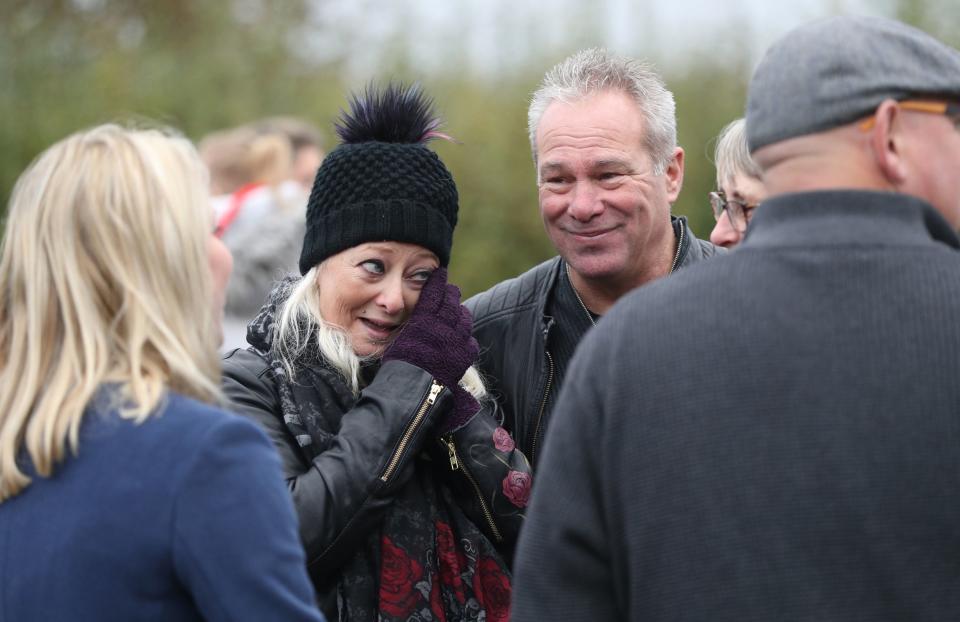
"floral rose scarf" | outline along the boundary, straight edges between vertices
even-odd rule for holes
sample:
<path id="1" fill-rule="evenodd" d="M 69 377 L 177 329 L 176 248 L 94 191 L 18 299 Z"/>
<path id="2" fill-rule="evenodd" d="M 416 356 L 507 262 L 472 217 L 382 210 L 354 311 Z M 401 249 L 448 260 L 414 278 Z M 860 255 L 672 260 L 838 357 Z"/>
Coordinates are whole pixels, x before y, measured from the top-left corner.
<path id="1" fill-rule="evenodd" d="M 380 533 L 380 566 L 377 599 L 379 606 L 377 621 L 411 620 L 435 622 L 472 621 L 507 622 L 511 591 L 511 577 L 500 556 L 489 541 L 455 505 L 447 490 L 432 483 L 426 465 L 420 465 L 414 480 L 397 501 L 384 523 Z"/>
<path id="2" fill-rule="evenodd" d="M 412 479 L 401 489 L 378 530 L 370 535 L 350 561 L 340 571 L 335 600 L 318 593 L 322 602 L 336 601 L 336 609 L 323 611 L 332 620 L 356 622 L 389 622 L 398 621 L 441 622 L 468 621 L 507 622 L 511 591 L 511 576 L 505 562 L 489 540 L 460 509 L 449 490 L 433 474 L 438 466 L 424 457 L 418 458 Z M 282 365 L 268 354 L 275 310 L 290 289 L 291 281 L 285 281 L 273 292 L 269 301 L 248 328 L 248 339 L 271 363 L 271 374 L 277 385 L 285 423 L 309 461 L 327 448 L 339 429 L 340 419 L 357 401 L 339 375 L 320 361 L 308 361 L 291 381 Z M 504 493 L 524 505 L 530 489 L 525 483 L 504 481 Z"/>

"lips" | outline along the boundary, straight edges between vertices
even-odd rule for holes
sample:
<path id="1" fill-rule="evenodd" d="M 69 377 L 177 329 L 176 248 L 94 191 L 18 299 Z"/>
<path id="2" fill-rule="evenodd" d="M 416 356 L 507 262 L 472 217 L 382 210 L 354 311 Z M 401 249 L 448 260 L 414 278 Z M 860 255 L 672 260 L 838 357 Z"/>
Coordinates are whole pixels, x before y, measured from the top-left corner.
<path id="1" fill-rule="evenodd" d="M 399 324 L 393 322 L 374 320 L 367 318 L 359 318 L 359 320 L 364 326 L 370 334 L 372 339 L 379 340 L 384 340 L 390 337 L 395 330 L 399 327 Z"/>
<path id="2" fill-rule="evenodd" d="M 614 230 L 611 228 L 604 229 L 583 231 L 568 231 L 568 233 L 574 237 L 587 240 L 596 239 Z"/>

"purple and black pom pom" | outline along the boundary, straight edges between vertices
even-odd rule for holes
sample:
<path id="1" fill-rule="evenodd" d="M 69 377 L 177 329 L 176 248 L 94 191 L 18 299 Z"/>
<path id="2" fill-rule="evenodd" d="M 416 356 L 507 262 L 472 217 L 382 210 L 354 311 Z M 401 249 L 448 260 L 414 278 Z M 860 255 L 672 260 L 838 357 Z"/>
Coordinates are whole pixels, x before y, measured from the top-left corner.
<path id="1" fill-rule="evenodd" d="M 434 138 L 451 139 L 446 135 L 438 131 L 442 123 L 433 108 L 433 100 L 425 94 L 419 85 L 405 86 L 392 82 L 381 88 L 369 84 L 360 95 L 351 94 L 349 112 L 343 111 L 334 126 L 342 144 L 353 144 L 373 141 L 391 143 L 425 143 Z"/>

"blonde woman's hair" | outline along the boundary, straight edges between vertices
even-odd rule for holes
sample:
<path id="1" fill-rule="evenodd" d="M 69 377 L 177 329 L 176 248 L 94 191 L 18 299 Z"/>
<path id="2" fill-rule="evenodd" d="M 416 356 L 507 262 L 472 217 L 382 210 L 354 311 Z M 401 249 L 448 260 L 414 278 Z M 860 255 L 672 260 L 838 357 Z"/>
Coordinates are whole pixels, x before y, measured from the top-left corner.
<path id="1" fill-rule="evenodd" d="M 721 188 L 724 183 L 738 174 L 744 174 L 757 179 L 761 179 L 761 171 L 750 155 L 745 133 L 745 120 L 741 118 L 730 123 L 724 127 L 718 137 L 714 159 L 717 172 L 717 187 Z"/>
<path id="2" fill-rule="evenodd" d="M 113 402 L 123 417 L 141 422 L 158 407 L 168 389 L 207 402 L 220 401 L 218 337 L 210 301 L 212 285 L 206 247 L 212 222 L 205 171 L 193 146 L 187 140 L 159 130 L 129 130 L 111 124 L 76 133 L 49 148 L 34 161 L 18 180 L 11 196 L 0 254 L 0 502 L 17 494 L 31 482 L 18 461 L 26 450 L 37 474 L 49 477 L 68 449 L 76 454 L 82 414 L 104 384 L 115 387 Z"/>
<path id="3" fill-rule="evenodd" d="M 361 390 L 360 371 L 363 359 L 354 352 L 349 336 L 341 329 L 325 321 L 320 313 L 320 292 L 316 277 L 323 263 L 311 268 L 299 281 L 290 285 L 289 294 L 279 310 L 272 347 L 274 355 L 280 360 L 290 378 L 294 378 L 299 359 L 308 353 L 310 346 L 310 337 L 314 335 L 321 355 L 329 365 L 341 374 L 355 396 Z M 471 366 L 460 381 L 460 385 L 479 400 L 487 394 L 480 373 Z"/>

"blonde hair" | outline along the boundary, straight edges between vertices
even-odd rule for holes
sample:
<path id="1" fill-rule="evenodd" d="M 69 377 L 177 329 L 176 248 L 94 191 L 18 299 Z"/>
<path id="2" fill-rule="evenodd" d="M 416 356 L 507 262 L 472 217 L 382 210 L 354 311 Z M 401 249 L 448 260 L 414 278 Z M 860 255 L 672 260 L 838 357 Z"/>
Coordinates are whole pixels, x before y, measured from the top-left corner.
<path id="1" fill-rule="evenodd" d="M 0 502 L 15 495 L 31 482 L 17 462 L 25 448 L 37 473 L 46 478 L 64 458 L 67 446 L 76 454 L 81 421 L 86 408 L 105 382 L 117 387 L 114 398 L 122 416 L 140 423 L 155 410 L 169 389 L 206 402 L 220 401 L 218 339 L 210 302 L 212 285 L 206 247 L 212 222 L 205 170 L 190 142 L 159 130 L 128 130 L 115 125 L 103 125 L 68 137 L 43 152 L 19 178 L 11 196 L 0 256 Z"/>
<path id="2" fill-rule="evenodd" d="M 325 321 L 320 312 L 320 292 L 316 277 L 322 263 L 310 269 L 299 281 L 290 285 L 289 295 L 279 310 L 272 347 L 274 355 L 281 361 L 289 377 L 293 379 L 299 359 L 308 353 L 311 335 L 315 336 L 319 352 L 328 364 L 341 374 L 355 396 L 360 392 L 360 369 L 364 360 L 354 352 L 349 336 L 341 329 Z M 470 367 L 459 383 L 478 400 L 487 395 L 480 373 L 474 367 Z"/>
<path id="3" fill-rule="evenodd" d="M 723 184 L 738 174 L 743 174 L 760 180 L 762 174 L 758 166 L 751 157 L 745 136 L 745 120 L 741 118 L 726 125 L 718 136 L 714 159 L 717 172 L 717 187 L 722 188 Z"/>
<path id="4" fill-rule="evenodd" d="M 277 185 L 289 177 L 293 163 L 293 153 L 291 145 L 286 137 L 278 133 L 256 135 L 249 143 L 244 154 L 244 161 L 249 174 L 250 183 L 260 183 L 272 186 Z"/>

